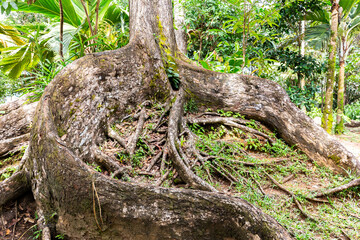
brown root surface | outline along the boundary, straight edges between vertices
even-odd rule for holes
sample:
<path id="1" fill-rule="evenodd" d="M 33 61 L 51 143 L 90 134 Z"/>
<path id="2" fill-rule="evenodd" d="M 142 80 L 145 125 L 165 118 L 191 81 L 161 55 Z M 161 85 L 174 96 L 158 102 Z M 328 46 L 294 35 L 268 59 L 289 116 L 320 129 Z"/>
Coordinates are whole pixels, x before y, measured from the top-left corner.
<path id="1" fill-rule="evenodd" d="M 143 149 L 153 152 L 151 156 L 158 154 L 167 146 L 168 154 L 163 159 L 165 172 L 155 173 L 166 177 L 174 165 L 180 179 L 194 188 L 213 190 L 211 186 L 191 171 L 190 161 L 180 146 L 179 136 L 182 131 L 183 104 L 186 96 L 181 90 L 174 94 L 175 98 L 165 125 L 160 126 L 151 139 L 144 138 L 151 130 L 144 126 L 151 111 L 142 105 L 139 116 L 135 118 L 139 105 L 153 96 L 169 96 L 171 91 L 163 76 L 164 71 L 157 67 L 159 63 L 153 60 L 141 50 L 141 45 L 133 43 L 111 55 L 107 53 L 90 55 L 75 62 L 60 73 L 46 90 L 38 108 L 31 137 L 30 159 L 25 166 L 31 175 L 34 196 L 43 219 L 41 226 L 55 232 L 64 233 L 72 239 L 109 239 L 120 238 L 143 239 L 174 238 L 178 239 L 219 238 L 227 237 L 253 239 L 291 239 L 290 235 L 273 219 L 245 201 L 223 195 L 191 190 L 169 189 L 140 185 L 131 179 L 140 176 L 147 176 L 145 167 L 135 175 L 129 173 L 115 174 L 120 180 L 110 178 L 117 172 L 115 165 L 121 168 L 135 164 L 139 146 L 134 149 L 134 138 L 137 146 L 141 142 Z M 107 144 L 106 136 L 117 138 L 109 129 L 111 125 L 120 127 L 117 134 L 127 143 L 123 151 L 124 159 L 116 160 L 117 155 L 104 148 Z M 133 112 L 128 121 L 116 124 L 115 120 L 123 118 Z M 101 174 L 93 169 L 92 164 L 99 164 Z M 153 119 L 154 124 L 159 119 Z M 123 181 L 129 179 L 132 183 Z"/>
<path id="2" fill-rule="evenodd" d="M 360 165 L 357 159 L 291 103 L 284 90 L 276 83 L 255 77 L 211 72 L 192 65 L 176 51 L 171 12 L 171 1 L 160 1 L 130 0 L 130 21 L 131 40 L 127 46 L 118 50 L 87 55 L 64 68 L 47 87 L 37 106 L 30 137 L 29 158 L 16 174 L 0 184 L 24 191 L 30 186 L 36 202 L 39 216 L 38 227 L 43 230 L 45 240 L 58 232 L 72 239 L 294 239 L 276 220 L 244 200 L 219 193 L 212 183 L 218 181 L 230 189 L 241 180 L 247 184 L 251 181 L 242 175 L 253 176 L 241 168 L 249 151 L 234 149 L 234 160 L 227 162 L 217 156 L 211 156 L 211 149 L 199 149 L 195 147 L 196 141 L 200 141 L 187 125 L 183 110 L 185 101 L 192 96 L 202 106 L 239 113 L 262 122 L 272 129 L 277 129 L 280 136 L 291 145 L 296 145 L 312 159 L 337 171 L 345 169 L 360 170 Z M 258 137 L 257 141 L 272 142 L 272 138 L 264 132 L 248 128 L 245 121 L 226 118 L 216 121 L 208 114 L 213 124 L 223 124 L 232 129 L 236 128 Z M 18 131 L 9 133 L 0 128 L 0 139 L 13 138 L 26 133 L 24 126 L 30 122 L 23 122 Z M 4 187 L 2 204 L 20 194 Z M 162 188 L 158 186 L 168 180 L 176 185 L 193 189 Z M 198 177 L 195 169 L 208 167 L 205 178 Z M 179 75 L 179 79 L 168 78 L 167 73 L 171 67 Z M 7 115 L 1 117 L 0 124 L 5 124 L 5 120 L 22 122 Z M 278 164 L 281 158 L 257 165 L 262 166 Z M 159 109 L 160 113 L 153 117 L 154 109 Z M 267 194 L 258 182 L 259 191 Z M 224 142 L 230 140 L 220 137 L 219 141 Z M 147 179 L 144 183 L 139 183 L 139 179 Z M 174 85 L 177 80 L 178 86 L 173 88 L 170 83 Z"/>

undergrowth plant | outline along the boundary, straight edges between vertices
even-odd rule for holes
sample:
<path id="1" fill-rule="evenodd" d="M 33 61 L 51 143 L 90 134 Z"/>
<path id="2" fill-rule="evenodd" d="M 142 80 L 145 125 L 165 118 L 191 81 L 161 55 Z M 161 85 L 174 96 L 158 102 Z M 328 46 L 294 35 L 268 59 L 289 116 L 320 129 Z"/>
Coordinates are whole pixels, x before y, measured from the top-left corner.
<path id="1" fill-rule="evenodd" d="M 344 227 L 348 235 L 358 239 L 359 235 L 360 224 L 357 218 L 360 214 L 360 208 L 355 206 L 360 198 L 359 186 L 338 194 L 334 197 L 328 198 L 329 203 L 319 204 L 314 204 L 307 199 L 314 197 L 309 188 L 335 187 L 350 181 L 355 177 L 351 173 L 346 177 L 335 174 L 328 168 L 319 166 L 308 159 L 306 155 L 287 145 L 280 139 L 275 138 L 275 134 L 271 135 L 275 140 L 270 143 L 235 129 L 230 129 L 223 126 L 206 128 L 197 124 L 193 124 L 189 127 L 199 136 L 196 146 L 206 160 L 203 164 L 198 164 L 194 167 L 196 174 L 220 190 L 230 191 L 233 195 L 238 196 L 261 208 L 262 210 L 276 218 L 282 225 L 295 235 L 296 239 L 335 239 L 343 235 Z M 315 221 L 304 218 L 302 213 L 296 208 L 292 198 L 278 190 L 276 185 L 266 177 L 269 174 L 294 194 L 297 200 L 302 206 L 304 211 L 314 217 Z M 261 126 L 252 123 L 247 126 L 264 131 Z M 289 176 L 293 178 L 288 182 L 283 182 Z M 221 113 L 228 117 L 232 114 Z M 261 164 L 267 162 L 271 164 Z"/>

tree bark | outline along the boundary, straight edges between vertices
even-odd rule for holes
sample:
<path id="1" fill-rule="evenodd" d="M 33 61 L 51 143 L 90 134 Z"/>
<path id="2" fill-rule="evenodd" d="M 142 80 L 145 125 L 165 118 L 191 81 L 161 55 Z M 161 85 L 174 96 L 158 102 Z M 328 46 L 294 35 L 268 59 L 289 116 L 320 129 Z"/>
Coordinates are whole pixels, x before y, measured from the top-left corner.
<path id="1" fill-rule="evenodd" d="M 306 24 L 305 20 L 301 20 L 303 21 L 300 21 L 300 37 L 299 41 L 300 41 L 299 47 L 301 56 L 304 57 L 305 55 L 305 40 L 304 38 L 306 29 L 305 28 Z M 306 82 L 305 80 L 305 76 L 302 74 L 300 74 L 299 77 L 299 85 L 301 90 L 304 90 Z"/>
<path id="2" fill-rule="evenodd" d="M 328 73 L 326 86 L 325 101 L 323 112 L 322 123 L 322 127 L 331 135 L 333 123 L 333 93 L 335 78 L 336 55 L 337 51 L 337 37 L 339 9 L 339 0 L 331 0 L 332 5 L 331 10 L 331 34 L 329 48 L 329 52 Z"/>
<path id="3" fill-rule="evenodd" d="M 341 134 L 345 131 L 344 124 L 344 116 L 343 118 L 344 112 L 344 104 L 345 100 L 344 96 L 345 82 L 345 76 L 346 56 L 347 48 L 346 44 L 346 40 L 345 36 L 342 36 L 340 42 L 340 64 L 338 84 L 337 105 L 337 113 L 336 120 L 335 133 L 337 134 Z"/>
<path id="4" fill-rule="evenodd" d="M 182 110 L 184 98 L 191 96 L 206 107 L 235 111 L 261 121 L 278 130 L 279 134 L 290 144 L 295 144 L 314 160 L 338 170 L 352 168 L 355 172 L 360 170 L 359 161 L 341 145 L 318 126 L 292 103 L 284 90 L 276 83 L 260 78 L 242 75 L 215 73 L 193 65 L 178 49 L 176 44 L 170 0 L 130 0 L 130 44 L 118 50 L 91 54 L 75 61 L 60 72 L 48 86 L 38 104 L 32 126 L 29 150 L 29 158 L 22 169 L 27 175 L 37 204 L 41 227 L 52 233 L 64 234 L 71 239 L 277 239 L 293 239 L 287 231 L 275 220 L 243 200 L 216 193 L 186 189 L 169 189 L 124 182 L 97 172 L 90 166 L 98 157 L 99 147 L 105 142 L 109 127 L 115 121 L 121 119 L 146 101 L 169 102 L 173 104 L 169 114 L 167 143 L 171 144 L 169 154 L 180 177 L 195 188 L 214 190 L 187 169 L 185 159 L 176 157 L 181 151 L 178 143 L 180 131 L 183 127 Z M 179 76 L 179 90 L 173 90 L 166 72 L 170 66 Z"/>
<path id="5" fill-rule="evenodd" d="M 177 45 L 180 52 L 186 55 L 187 55 L 187 40 L 185 26 L 185 13 L 183 5 L 183 2 L 180 0 L 175 0 L 174 3 L 174 19 L 175 25 L 177 29 L 175 30 L 176 40 Z"/>

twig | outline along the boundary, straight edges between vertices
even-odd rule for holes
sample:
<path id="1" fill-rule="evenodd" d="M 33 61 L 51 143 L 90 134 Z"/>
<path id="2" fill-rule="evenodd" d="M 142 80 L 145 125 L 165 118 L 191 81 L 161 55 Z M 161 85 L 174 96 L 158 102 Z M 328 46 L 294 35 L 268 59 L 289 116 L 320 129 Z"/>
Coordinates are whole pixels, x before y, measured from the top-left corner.
<path id="1" fill-rule="evenodd" d="M 272 178 L 268 173 L 264 172 L 267 177 L 279 188 L 286 193 L 292 197 L 296 205 L 302 214 L 307 218 L 311 220 L 316 222 L 316 220 L 303 210 L 303 209 L 301 205 L 297 199 L 295 195 L 295 194 L 288 190 L 280 184 L 273 178 Z"/>
<path id="2" fill-rule="evenodd" d="M 96 190 L 94 181 L 92 182 L 93 194 L 93 207 L 94 217 L 97 225 L 101 232 L 102 230 L 102 229 L 98 221 L 96 211 L 96 204 L 95 197 L 97 198 L 99 207 L 99 210 L 100 218 L 103 225 L 101 214 L 101 208 L 100 203 Z"/>
<path id="3" fill-rule="evenodd" d="M 17 201 L 16 199 L 15 204 L 15 218 L 16 220 L 14 224 L 13 231 L 12 240 L 14 240 L 16 227 L 18 219 L 17 220 L 18 216 Z"/>
<path id="4" fill-rule="evenodd" d="M 21 240 L 24 235 L 33 228 L 37 226 L 39 224 L 35 224 L 29 228 L 20 236 L 18 240 Z"/>

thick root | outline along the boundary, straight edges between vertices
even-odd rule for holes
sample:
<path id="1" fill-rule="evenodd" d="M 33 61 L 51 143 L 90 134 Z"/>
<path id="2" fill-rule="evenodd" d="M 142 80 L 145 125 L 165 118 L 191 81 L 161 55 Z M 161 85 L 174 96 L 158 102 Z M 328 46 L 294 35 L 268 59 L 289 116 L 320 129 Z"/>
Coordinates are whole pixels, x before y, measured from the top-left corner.
<path id="1" fill-rule="evenodd" d="M 24 170 L 20 170 L 14 174 L 9 178 L 0 183 L 0 206 L 1 206 L 11 200 L 13 200 L 23 195 L 31 190 L 31 186 L 27 174 Z"/>
<path id="2" fill-rule="evenodd" d="M 178 143 L 179 130 L 182 120 L 183 108 L 184 100 L 185 100 L 184 96 L 184 92 L 181 88 L 177 94 L 175 102 L 170 112 L 168 132 L 168 137 L 169 153 L 178 172 L 181 178 L 191 186 L 195 188 L 204 190 L 217 192 L 217 190 L 206 182 L 200 178 L 191 170 L 186 161 L 186 155 L 184 154 L 180 155 L 180 151 L 178 150 L 182 147 Z"/>
<path id="3" fill-rule="evenodd" d="M 28 144 L 29 139 L 30 135 L 29 133 L 16 137 L 10 139 L 7 139 L 0 141 L 0 157 L 3 157 L 9 154 L 12 154 L 17 152 L 21 150 L 21 148 Z"/>
<path id="4" fill-rule="evenodd" d="M 35 103 L 27 104 L 23 105 L 20 107 L 6 114 L 7 115 L 0 116 L 0 139 L 3 140 L 20 136 L 26 134 L 30 132 L 30 127 L 37 104 L 36 101 Z"/>
<path id="5" fill-rule="evenodd" d="M 249 121 L 234 118 L 216 117 L 212 117 L 210 118 L 190 118 L 188 119 L 188 123 L 192 124 L 196 123 L 197 124 L 204 124 L 202 125 L 211 124 L 221 124 L 232 127 L 237 128 L 245 132 L 247 132 L 255 135 L 260 136 L 266 139 L 267 139 L 272 145 L 273 141 L 268 135 L 249 127 L 242 125 L 243 124 L 249 123 Z"/>

